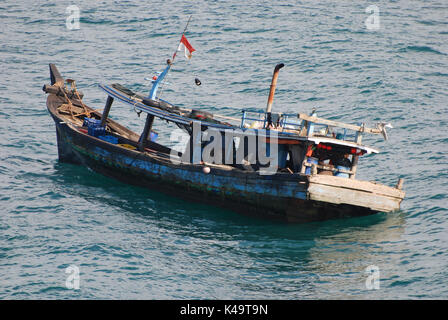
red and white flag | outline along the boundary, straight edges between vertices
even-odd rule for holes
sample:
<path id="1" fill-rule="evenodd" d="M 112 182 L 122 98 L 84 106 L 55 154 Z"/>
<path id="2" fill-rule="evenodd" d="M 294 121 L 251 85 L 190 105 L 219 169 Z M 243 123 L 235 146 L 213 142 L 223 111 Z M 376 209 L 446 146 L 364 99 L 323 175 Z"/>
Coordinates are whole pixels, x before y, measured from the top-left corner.
<path id="1" fill-rule="evenodd" d="M 187 59 L 191 59 L 192 55 L 192 54 L 195 50 L 188 41 L 184 34 L 182 36 L 179 46 L 177 50 L 178 51 L 179 51 L 184 47 L 185 56 Z"/>

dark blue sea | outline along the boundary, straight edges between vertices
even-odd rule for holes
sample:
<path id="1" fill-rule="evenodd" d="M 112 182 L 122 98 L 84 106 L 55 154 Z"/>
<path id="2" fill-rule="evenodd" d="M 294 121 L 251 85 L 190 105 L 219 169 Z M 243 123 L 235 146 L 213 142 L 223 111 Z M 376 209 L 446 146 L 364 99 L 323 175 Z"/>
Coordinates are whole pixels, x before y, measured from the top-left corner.
<path id="1" fill-rule="evenodd" d="M 76 1 L 2 0 L 0 7 L 0 299 L 448 299 L 448 3 L 444 1 L 219 1 Z M 75 79 L 87 105 L 101 110 L 107 96 L 97 85 L 118 82 L 136 91 L 149 92 L 147 78 L 162 70 L 177 46 L 190 14 L 192 18 L 185 35 L 196 50 L 190 62 L 179 54 L 162 97 L 180 106 L 203 109 L 238 118 L 243 108 L 265 109 L 273 68 L 278 63 L 286 64 L 280 73 L 273 109 L 280 112 L 309 112 L 316 107 L 318 116 L 355 124 L 363 122 L 371 126 L 380 121 L 392 123 L 387 142 L 380 136 L 365 136 L 364 143 L 381 150 L 380 154 L 365 156 L 360 160 L 358 178 L 394 186 L 399 178 L 404 178 L 405 199 L 399 212 L 315 223 L 289 225 L 251 218 L 210 206 L 183 201 L 171 196 L 121 183 L 93 172 L 87 168 L 58 162 L 55 126 L 46 108 L 46 96 L 41 88 L 50 82 L 48 64 L 55 63 L 65 78 Z M 129 106 L 115 102 L 110 116 L 139 133 L 145 122 Z M 70 4 L 79 7 L 79 29 L 66 28 Z M 154 124 L 162 142 L 170 132 L 164 122 Z M 371 5 L 378 7 L 378 25 L 368 24 L 373 11 L 365 11 Z M 194 78 L 199 78 L 203 85 L 195 86 Z"/>

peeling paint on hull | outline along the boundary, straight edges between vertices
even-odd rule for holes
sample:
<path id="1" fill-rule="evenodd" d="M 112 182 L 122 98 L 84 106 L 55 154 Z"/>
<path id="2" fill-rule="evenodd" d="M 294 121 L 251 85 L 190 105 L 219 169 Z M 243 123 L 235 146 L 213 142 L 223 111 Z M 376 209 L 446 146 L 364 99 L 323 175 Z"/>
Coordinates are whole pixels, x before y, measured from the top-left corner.
<path id="1" fill-rule="evenodd" d="M 230 171 L 212 168 L 210 174 L 205 174 L 202 170 L 203 166 L 199 165 L 184 164 L 178 165 L 152 157 L 146 154 L 116 146 L 86 135 L 72 128 L 53 115 L 56 125 L 59 156 L 60 161 L 80 164 L 90 168 L 95 171 L 123 182 L 163 192 L 186 200 L 204 203 L 229 209 L 246 215 L 290 222 L 305 222 L 325 220 L 344 217 L 361 216 L 374 213 L 375 211 L 357 206 L 328 204 L 323 202 L 308 200 L 308 183 L 307 178 L 299 175 L 282 174 L 273 176 L 261 176 L 254 172 Z"/>

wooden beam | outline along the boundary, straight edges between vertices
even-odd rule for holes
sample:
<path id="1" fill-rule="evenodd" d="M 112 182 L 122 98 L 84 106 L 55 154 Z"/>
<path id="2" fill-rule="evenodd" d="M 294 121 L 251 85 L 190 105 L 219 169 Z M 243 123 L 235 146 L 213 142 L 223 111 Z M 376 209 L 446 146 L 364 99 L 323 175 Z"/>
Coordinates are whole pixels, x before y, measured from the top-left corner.
<path id="1" fill-rule="evenodd" d="M 146 120 L 144 129 L 140 137 L 139 142 L 139 149 L 140 151 L 144 151 L 146 144 L 146 142 L 149 136 L 154 120 L 154 116 L 150 114 L 148 114 Z"/>
<path id="2" fill-rule="evenodd" d="M 44 85 L 42 89 L 44 92 L 52 94 L 56 94 L 56 95 L 64 97 L 64 92 L 66 96 L 71 99 L 76 99 L 78 96 L 73 92 L 62 87 L 54 85 Z M 82 98 L 84 97 L 83 93 L 78 91 L 79 97 Z"/>
<path id="3" fill-rule="evenodd" d="M 305 121 L 312 122 L 318 124 L 322 124 L 337 127 L 345 128 L 351 130 L 364 132 L 374 134 L 381 134 L 381 130 L 377 129 L 364 127 L 356 125 L 347 124 L 340 122 L 325 119 L 307 115 L 302 113 L 298 113 L 298 118 Z"/>
<path id="4" fill-rule="evenodd" d="M 115 99 L 110 96 L 108 96 L 105 107 L 102 114 L 101 121 L 101 126 L 105 126 L 107 118 L 109 114 L 112 104 L 114 100 Z"/>
<path id="5" fill-rule="evenodd" d="M 350 175 L 350 179 L 355 179 L 355 177 L 357 169 L 359 159 L 359 155 L 353 155 L 353 158 L 351 170 L 352 170 L 353 174 Z M 358 131 L 356 134 L 355 141 L 357 144 L 361 144 L 362 140 L 362 132 Z M 363 126 L 362 126 L 363 128 L 365 127 Z"/>

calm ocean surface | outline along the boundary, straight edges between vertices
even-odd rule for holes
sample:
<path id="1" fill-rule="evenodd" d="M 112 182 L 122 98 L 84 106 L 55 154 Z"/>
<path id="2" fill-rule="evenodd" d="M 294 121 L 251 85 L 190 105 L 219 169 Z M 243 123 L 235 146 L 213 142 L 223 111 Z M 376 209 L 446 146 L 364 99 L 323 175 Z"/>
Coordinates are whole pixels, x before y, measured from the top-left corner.
<path id="1" fill-rule="evenodd" d="M 185 1 L 15 1 L 0 2 L 0 247 L 0 299 L 410 299 L 448 299 L 448 3 L 444 1 L 307 1 L 299 2 Z M 359 178 L 393 185 L 402 176 L 407 195 L 399 213 L 299 225 L 287 225 L 249 218 L 222 209 L 186 202 L 155 192 L 123 184 L 80 167 L 58 162 L 55 129 L 46 107 L 46 97 L 40 88 L 49 81 L 48 63 L 55 63 L 64 77 L 76 79 L 86 103 L 96 109 L 104 106 L 106 95 L 96 85 L 119 82 L 137 91 L 147 92 L 149 88 L 143 79 L 161 70 L 175 49 L 190 13 L 192 17 L 187 36 L 196 51 L 188 62 L 180 55 L 169 78 L 170 86 L 164 89 L 163 98 L 182 106 L 192 106 L 231 116 L 239 116 L 242 108 L 265 108 L 273 67 L 283 61 L 273 108 L 281 112 L 310 112 L 314 106 L 320 116 L 351 123 L 387 121 L 393 124 L 388 142 L 378 137 L 367 137 L 363 140 L 383 152 L 360 160 Z M 145 123 L 128 106 L 115 102 L 110 116 L 139 132 Z M 380 9 L 380 30 L 367 30 L 365 23 L 370 14 L 364 10 L 373 3 Z M 72 4 L 80 7 L 80 30 L 68 30 L 66 7 Z M 373 265 L 379 268 L 380 289 L 366 289 L 366 268 Z M 80 274 L 80 290 L 68 290 L 66 267 L 78 266 Z M 160 121 L 156 126 L 161 136 L 170 132 Z M 193 85 L 195 76 L 203 82 L 201 87 Z"/>

